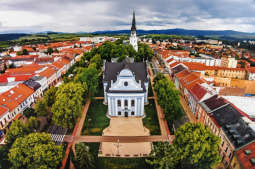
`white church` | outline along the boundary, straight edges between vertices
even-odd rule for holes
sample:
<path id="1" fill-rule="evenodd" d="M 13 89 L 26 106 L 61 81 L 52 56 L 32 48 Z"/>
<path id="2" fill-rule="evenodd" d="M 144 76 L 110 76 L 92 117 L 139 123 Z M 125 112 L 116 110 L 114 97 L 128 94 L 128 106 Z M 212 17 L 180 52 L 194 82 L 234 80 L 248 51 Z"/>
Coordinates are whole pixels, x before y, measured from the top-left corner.
<path id="1" fill-rule="evenodd" d="M 128 117 L 144 117 L 144 105 L 148 103 L 148 95 L 149 77 L 147 71 L 147 64 L 144 62 L 140 62 L 130 63 L 127 59 L 122 62 L 118 63 L 109 62 L 105 62 L 104 69 L 103 81 L 104 89 L 104 103 L 108 105 L 108 116 L 113 117 L 121 116 Z M 135 13 L 133 13 L 133 17 L 131 30 L 130 43 L 137 52 L 138 48 L 136 32 Z"/>

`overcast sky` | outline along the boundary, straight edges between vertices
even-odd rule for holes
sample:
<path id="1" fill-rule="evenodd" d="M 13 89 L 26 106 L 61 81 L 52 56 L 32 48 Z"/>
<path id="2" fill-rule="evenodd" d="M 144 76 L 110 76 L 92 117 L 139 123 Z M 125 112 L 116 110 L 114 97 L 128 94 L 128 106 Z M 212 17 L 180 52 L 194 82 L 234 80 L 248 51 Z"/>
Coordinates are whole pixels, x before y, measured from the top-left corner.
<path id="1" fill-rule="evenodd" d="M 103 0 L 17 0 L 0 0 L 0 32 L 35 32 L 48 31 L 71 32 L 91 32 L 101 30 L 109 30 L 130 29 L 132 16 L 132 11 L 136 10 L 137 29 L 164 29 L 177 28 L 192 29 L 215 30 L 234 30 L 246 32 L 255 32 L 255 0 Z"/>

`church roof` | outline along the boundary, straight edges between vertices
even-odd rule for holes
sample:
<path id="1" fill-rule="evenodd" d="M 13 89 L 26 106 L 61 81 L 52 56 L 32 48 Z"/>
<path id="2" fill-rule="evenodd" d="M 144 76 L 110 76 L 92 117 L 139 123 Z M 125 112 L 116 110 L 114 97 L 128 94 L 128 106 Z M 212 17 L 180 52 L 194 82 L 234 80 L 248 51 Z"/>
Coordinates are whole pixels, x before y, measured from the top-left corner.
<path id="1" fill-rule="evenodd" d="M 106 62 L 105 64 L 104 79 L 102 80 L 106 81 L 110 81 L 112 80 L 115 82 L 117 80 L 117 76 L 120 72 L 120 71 L 124 69 L 128 69 L 132 71 L 135 76 L 136 81 L 139 82 L 140 79 L 143 82 L 148 82 L 147 73 L 147 67 L 146 63 L 142 62 L 129 63 L 125 62 L 115 63 L 110 62 Z"/>
<path id="2" fill-rule="evenodd" d="M 136 23 L 135 16 L 135 12 L 133 12 L 133 17 L 132 24 L 131 31 L 136 31 Z"/>
<path id="3" fill-rule="evenodd" d="M 117 79 L 118 74 L 124 69 L 129 69 L 134 75 L 137 82 L 141 81 L 142 86 L 145 90 L 144 83 L 144 82 L 148 82 L 149 80 L 147 76 L 147 67 L 146 63 L 142 62 L 129 63 L 125 61 L 123 62 L 118 63 L 106 62 L 105 64 L 104 77 L 103 81 L 106 82 L 108 82 L 108 84 L 107 88 L 109 89 L 111 82 L 112 79 L 114 83 Z"/>

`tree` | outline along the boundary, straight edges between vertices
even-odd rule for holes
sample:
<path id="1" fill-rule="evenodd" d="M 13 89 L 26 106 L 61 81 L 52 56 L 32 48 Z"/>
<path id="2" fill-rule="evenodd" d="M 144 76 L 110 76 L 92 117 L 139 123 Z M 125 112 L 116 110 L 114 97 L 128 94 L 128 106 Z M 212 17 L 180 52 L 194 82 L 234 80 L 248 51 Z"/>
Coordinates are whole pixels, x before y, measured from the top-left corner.
<path id="1" fill-rule="evenodd" d="M 46 52 L 49 56 L 50 55 L 54 52 L 52 48 L 48 47 Z"/>
<path id="2" fill-rule="evenodd" d="M 6 135 L 5 137 L 7 146 L 10 147 L 13 143 L 18 137 L 24 137 L 27 133 L 28 135 L 28 130 L 27 126 L 25 126 L 23 122 L 19 120 L 13 122 L 12 123 L 9 129 L 7 129 Z"/>
<path id="3" fill-rule="evenodd" d="M 10 164 L 8 160 L 8 154 L 9 150 L 7 146 L 0 146 L 0 160 L 1 158 L 0 163 L 0 167 L 1 169 L 10 168 Z"/>
<path id="4" fill-rule="evenodd" d="M 32 116 L 36 116 L 35 110 L 32 108 L 26 108 L 24 112 L 23 113 L 24 116 L 28 118 Z"/>
<path id="5" fill-rule="evenodd" d="M 90 64 L 95 63 L 96 64 L 96 68 L 99 70 L 102 66 L 103 62 L 100 55 L 98 54 L 97 54 L 90 59 Z"/>
<path id="6" fill-rule="evenodd" d="M 12 122 L 12 123 L 9 129 L 7 130 L 6 135 L 6 143 L 9 148 L 17 138 L 22 137 L 23 137 L 28 134 L 34 132 L 36 132 L 40 126 L 40 122 L 37 118 L 33 117 L 30 117 L 26 123 L 24 123 L 20 120 L 19 120 Z"/>
<path id="7" fill-rule="evenodd" d="M 219 153 L 218 146 L 220 142 L 219 138 L 211 133 L 208 128 L 201 124 L 193 123 L 187 123 L 182 126 L 178 128 L 175 134 L 175 138 L 172 145 L 170 145 L 167 143 L 161 143 L 164 145 L 159 145 L 155 147 L 155 156 L 148 160 L 147 159 L 148 163 L 154 166 L 154 168 L 172 168 L 185 169 L 189 168 L 196 169 L 210 169 L 216 166 L 220 163 L 221 159 Z"/>
<path id="8" fill-rule="evenodd" d="M 50 134 L 42 133 L 32 133 L 24 137 L 17 138 L 17 139 L 12 146 L 8 154 L 8 158 L 12 165 L 12 168 L 42 168 L 44 169 L 59 168 L 61 164 L 61 162 L 63 155 L 63 149 L 62 145 L 55 145 L 55 144 L 51 139 Z"/>
<path id="9" fill-rule="evenodd" d="M 23 55 L 29 55 L 29 51 L 28 53 L 27 49 L 23 49 L 22 54 Z"/>
<path id="10" fill-rule="evenodd" d="M 96 167 L 94 165 L 94 158 L 93 154 L 91 154 L 89 147 L 90 146 L 88 146 L 84 143 L 80 143 L 75 145 L 75 149 L 76 155 L 73 160 L 76 169 L 88 169 Z"/>
<path id="11" fill-rule="evenodd" d="M 83 95 L 85 91 L 85 89 L 80 83 L 76 83 L 70 82 L 71 83 L 64 84 L 60 86 L 56 94 L 56 100 L 52 108 L 53 115 L 52 119 L 55 124 L 62 127 L 72 129 L 74 126 L 78 117 L 80 116 L 82 108 L 83 100 Z"/>
<path id="12" fill-rule="evenodd" d="M 139 43 L 138 46 L 138 51 L 135 57 L 135 61 L 138 62 L 150 60 L 149 61 L 152 59 L 153 53 L 152 49 L 146 44 Z"/>
<path id="13" fill-rule="evenodd" d="M 89 96 L 94 96 L 96 93 L 98 89 L 98 85 L 99 73 L 94 64 L 94 67 L 91 63 L 89 67 L 84 69 L 83 72 L 80 73 L 76 75 L 75 79 L 74 77 L 75 82 L 80 82 L 86 86 L 87 86 L 88 92 L 91 95 Z"/>
<path id="14" fill-rule="evenodd" d="M 12 68 L 15 68 L 15 66 L 12 62 L 9 66 L 10 70 Z"/>
<path id="15" fill-rule="evenodd" d="M 40 120 L 35 117 L 30 117 L 25 125 L 26 125 L 28 132 L 28 133 L 35 132 L 39 129 L 40 125 Z"/>
<path id="16" fill-rule="evenodd" d="M 160 74 L 159 74 L 155 77 L 154 82 L 154 89 L 157 94 L 159 104 L 162 108 L 165 114 L 165 117 L 167 121 L 171 126 L 175 120 L 179 120 L 183 115 L 183 109 L 180 103 L 179 92 L 175 87 L 173 83 L 168 80 L 164 75 Z"/>
<path id="17" fill-rule="evenodd" d="M 47 116 L 49 114 L 48 107 L 46 103 L 45 99 L 41 99 L 43 100 L 39 100 L 35 105 L 35 114 L 38 116 L 36 117 L 43 116 Z"/>
<path id="18" fill-rule="evenodd" d="M 59 88 L 57 88 L 53 86 L 48 90 L 47 91 L 45 94 L 44 98 L 46 103 L 48 107 L 50 107 L 54 104 L 56 97 L 57 96 L 55 96 L 58 89 Z"/>

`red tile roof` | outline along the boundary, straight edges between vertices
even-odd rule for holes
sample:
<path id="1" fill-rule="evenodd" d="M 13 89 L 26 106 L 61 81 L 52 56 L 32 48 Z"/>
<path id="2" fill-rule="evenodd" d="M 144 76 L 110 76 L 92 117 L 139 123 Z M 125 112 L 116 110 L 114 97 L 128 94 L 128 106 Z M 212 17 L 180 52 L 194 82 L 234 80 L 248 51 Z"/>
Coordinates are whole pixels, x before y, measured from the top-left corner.
<path id="1" fill-rule="evenodd" d="M 188 66 L 189 70 L 198 70 L 199 71 L 206 70 L 206 66 L 207 67 L 205 64 L 193 62 L 182 62 L 182 64 L 184 64 L 187 68 Z"/>
<path id="2" fill-rule="evenodd" d="M 200 78 L 200 77 L 196 72 L 192 72 L 180 80 L 180 83 L 184 85 L 183 86 L 187 85 L 196 80 L 199 80 Z"/>
<path id="3" fill-rule="evenodd" d="M 255 142 L 253 142 L 245 146 L 236 152 L 236 155 L 239 162 L 242 166 L 245 169 L 255 169 L 255 165 L 252 164 L 250 160 L 253 158 L 255 158 Z M 248 151 L 246 150 L 250 151 L 250 154 L 246 154 L 245 151 Z"/>
<path id="4" fill-rule="evenodd" d="M 9 109 L 6 107 L 2 105 L 0 105 L 0 117 L 1 117 L 7 112 L 8 112 Z"/>
<path id="5" fill-rule="evenodd" d="M 34 76 L 34 74 L 24 75 L 12 75 L 2 74 L 4 75 L 0 75 L 0 83 L 7 83 L 8 82 L 8 78 L 14 78 L 14 81 L 18 82 L 19 81 L 25 81 L 29 79 Z"/>
<path id="6" fill-rule="evenodd" d="M 172 68 L 178 65 L 179 63 L 180 62 L 175 62 L 169 65 L 171 68 Z"/>
<path id="7" fill-rule="evenodd" d="M 43 71 L 38 74 L 41 76 L 45 76 L 43 77 L 49 78 L 55 73 L 57 72 L 55 67 L 51 65 L 47 65 L 47 68 Z"/>
<path id="8" fill-rule="evenodd" d="M 246 69 L 249 71 L 247 72 L 254 73 L 255 73 L 255 67 L 253 67 Z"/>
<path id="9" fill-rule="evenodd" d="M 5 92 L 0 95 L 0 105 L 2 105 L 6 106 L 9 110 L 10 112 L 14 109 L 21 103 L 35 92 L 32 89 L 21 83 L 11 89 Z"/>
<path id="10" fill-rule="evenodd" d="M 32 65 L 23 66 L 18 68 L 8 69 L 6 70 L 6 74 L 11 75 L 23 74 L 24 75 L 33 74 L 37 71 L 43 68 L 45 66 L 34 64 L 30 64 Z"/>
<path id="11" fill-rule="evenodd" d="M 196 83 L 189 91 L 193 97 L 194 97 L 197 102 L 198 102 L 206 95 L 207 91 L 205 88 L 198 83 Z"/>
<path id="12" fill-rule="evenodd" d="M 190 72 L 189 71 L 185 69 L 185 70 L 182 71 L 176 74 L 175 73 L 176 78 L 180 79 L 190 74 Z"/>

